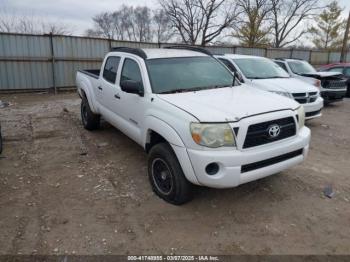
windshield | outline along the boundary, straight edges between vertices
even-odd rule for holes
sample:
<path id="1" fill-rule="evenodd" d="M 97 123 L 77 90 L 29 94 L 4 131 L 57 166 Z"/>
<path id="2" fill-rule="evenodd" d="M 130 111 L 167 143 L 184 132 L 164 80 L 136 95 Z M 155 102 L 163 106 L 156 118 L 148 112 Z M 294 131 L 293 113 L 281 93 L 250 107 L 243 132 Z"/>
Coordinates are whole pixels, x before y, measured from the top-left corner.
<path id="1" fill-rule="evenodd" d="M 214 58 L 205 56 L 207 57 L 187 57 L 171 58 L 151 59 L 146 61 L 153 91 L 155 93 L 172 93 L 190 91 L 195 91 L 207 89 L 232 86 L 233 82 L 233 75 L 219 62 Z"/>
<path id="2" fill-rule="evenodd" d="M 318 72 L 313 68 L 313 66 L 308 63 L 309 62 L 303 61 L 289 61 L 288 63 L 293 73 L 298 74 L 303 74 L 314 73 Z"/>
<path id="3" fill-rule="evenodd" d="M 288 78 L 290 75 L 286 72 L 278 65 L 272 61 L 268 59 L 262 58 L 240 58 L 238 59 L 233 59 L 246 78 L 251 79 L 257 79 L 280 78 Z"/>

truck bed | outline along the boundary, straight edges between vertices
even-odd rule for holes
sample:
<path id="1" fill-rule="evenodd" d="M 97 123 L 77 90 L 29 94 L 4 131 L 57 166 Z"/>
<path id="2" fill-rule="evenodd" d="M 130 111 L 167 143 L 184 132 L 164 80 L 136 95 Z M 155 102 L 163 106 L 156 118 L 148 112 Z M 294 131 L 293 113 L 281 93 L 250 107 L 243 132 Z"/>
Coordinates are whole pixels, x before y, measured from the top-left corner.
<path id="1" fill-rule="evenodd" d="M 88 69 L 84 70 L 80 70 L 78 71 L 84 74 L 88 75 L 94 78 L 98 79 L 100 74 L 100 69 Z"/>

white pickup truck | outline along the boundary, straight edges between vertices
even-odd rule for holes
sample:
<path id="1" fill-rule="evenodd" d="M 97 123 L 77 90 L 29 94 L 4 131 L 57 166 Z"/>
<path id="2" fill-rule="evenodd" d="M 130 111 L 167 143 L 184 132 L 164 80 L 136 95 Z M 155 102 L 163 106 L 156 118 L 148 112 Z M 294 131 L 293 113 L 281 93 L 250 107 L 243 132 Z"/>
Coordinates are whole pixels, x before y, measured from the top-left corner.
<path id="1" fill-rule="evenodd" d="M 191 200 L 192 184 L 217 188 L 229 188 L 279 172 L 303 162 L 308 152 L 310 136 L 310 130 L 304 126 L 304 114 L 303 107 L 293 100 L 236 83 L 233 74 L 206 50 L 190 47 L 173 47 L 161 49 L 148 49 L 116 48 L 105 57 L 101 70 L 78 71 L 76 79 L 79 94 L 82 99 L 81 107 L 82 123 L 87 130 L 98 129 L 101 116 L 143 147 L 148 154 L 148 176 L 154 192 L 163 199 L 174 204 L 181 204 Z"/>
<path id="2" fill-rule="evenodd" d="M 323 99 L 320 95 L 320 92 L 318 88 L 301 80 L 293 78 L 273 61 L 267 58 L 256 56 L 252 56 L 232 54 L 224 54 L 216 57 L 221 61 L 232 71 L 236 73 L 240 81 L 250 86 L 285 96 L 295 100 L 304 106 L 306 117 L 307 120 L 321 116 L 321 110 L 323 107 Z"/>

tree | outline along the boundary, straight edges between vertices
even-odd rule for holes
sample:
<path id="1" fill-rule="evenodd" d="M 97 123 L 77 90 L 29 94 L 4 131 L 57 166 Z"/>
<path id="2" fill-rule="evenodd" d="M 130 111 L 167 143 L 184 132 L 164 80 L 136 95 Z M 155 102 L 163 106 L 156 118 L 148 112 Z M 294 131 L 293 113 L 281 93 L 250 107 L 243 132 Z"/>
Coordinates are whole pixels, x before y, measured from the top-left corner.
<path id="1" fill-rule="evenodd" d="M 171 22 L 165 11 L 162 9 L 156 9 L 158 10 L 154 10 L 153 14 L 154 32 L 155 41 L 158 43 L 167 42 L 174 35 L 174 31 L 171 25 Z"/>
<path id="2" fill-rule="evenodd" d="M 299 39 L 309 31 L 305 23 L 306 20 L 313 17 L 320 9 L 320 0 L 270 0 L 272 8 L 271 11 L 272 15 L 273 41 L 273 46 L 277 48 L 284 47 L 289 44 L 293 43 Z M 300 29 L 299 26 L 303 24 L 304 29 Z"/>
<path id="3" fill-rule="evenodd" d="M 245 46 L 252 47 L 258 47 L 265 46 L 269 45 L 269 35 L 271 31 L 271 27 L 268 23 L 269 16 L 271 9 L 271 5 L 269 4 L 269 0 L 238 0 L 237 5 L 240 11 L 240 17 L 239 22 L 234 25 L 235 32 L 233 36 L 239 39 L 240 43 Z"/>
<path id="4" fill-rule="evenodd" d="M 102 13 L 95 15 L 92 19 L 94 23 L 94 29 L 88 29 L 85 33 L 89 36 L 98 36 L 110 39 L 114 39 L 114 38 L 116 34 L 116 28 L 114 22 L 114 18 L 112 14 L 108 12 L 102 12 Z"/>
<path id="5" fill-rule="evenodd" d="M 224 0 L 159 0 L 160 4 L 168 17 L 170 18 L 171 23 L 177 34 L 179 34 L 183 42 L 189 44 L 199 44 L 204 46 L 213 41 L 217 37 L 226 29 L 230 27 L 237 17 L 236 7 Z"/>
<path id="6" fill-rule="evenodd" d="M 311 32 L 314 37 L 313 42 L 316 47 L 320 49 L 340 49 L 342 45 L 343 35 L 346 24 L 345 20 L 341 18 L 341 12 L 344 10 L 338 5 L 337 1 L 332 1 L 327 7 L 316 19 L 317 25 L 312 27 Z"/>
<path id="7" fill-rule="evenodd" d="M 120 9 L 114 12 L 104 12 L 97 15 L 92 18 L 94 25 L 94 29 L 89 29 L 84 33 L 89 36 L 98 36 L 110 39 L 114 39 L 136 41 L 152 41 L 152 19 L 151 10 L 147 7 L 135 7 L 123 5 Z"/>
<path id="8" fill-rule="evenodd" d="M 14 33 L 33 34 L 46 34 L 50 33 L 57 34 L 63 34 L 70 35 L 72 32 L 72 28 L 68 25 L 58 21 L 52 22 L 54 21 L 44 21 L 39 18 L 34 16 L 20 15 L 13 13 L 6 12 L 6 10 L 2 10 L 0 13 L 0 32 Z"/>

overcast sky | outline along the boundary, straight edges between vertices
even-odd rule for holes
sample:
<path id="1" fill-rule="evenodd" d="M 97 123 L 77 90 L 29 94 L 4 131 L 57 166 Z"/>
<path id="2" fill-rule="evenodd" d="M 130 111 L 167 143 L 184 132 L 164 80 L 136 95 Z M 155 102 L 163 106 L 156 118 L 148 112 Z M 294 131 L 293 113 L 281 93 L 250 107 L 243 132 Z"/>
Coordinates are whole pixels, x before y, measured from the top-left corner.
<path id="1" fill-rule="evenodd" d="M 81 34 L 88 28 L 92 27 L 91 17 L 98 13 L 105 11 L 112 11 L 124 4 L 137 6 L 138 5 L 145 5 L 153 8 L 157 6 L 157 0 L 94 0 L 96 1 L 88 0 L 0 0 L 0 9 L 5 10 L 6 13 L 20 15 L 24 14 L 28 16 L 38 17 L 44 21 L 57 22 L 61 21 L 73 28 L 73 34 Z M 350 0 L 339 0 L 340 5 L 346 8 L 342 15 L 346 17 L 350 9 Z"/>

